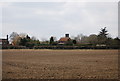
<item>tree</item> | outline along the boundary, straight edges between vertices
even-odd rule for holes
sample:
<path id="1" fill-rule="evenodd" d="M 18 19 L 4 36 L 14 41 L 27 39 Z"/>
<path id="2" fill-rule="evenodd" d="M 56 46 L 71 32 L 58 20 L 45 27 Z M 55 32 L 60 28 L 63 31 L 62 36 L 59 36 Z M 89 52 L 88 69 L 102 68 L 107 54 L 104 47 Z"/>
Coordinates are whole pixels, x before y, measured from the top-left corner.
<path id="1" fill-rule="evenodd" d="M 31 39 L 33 40 L 37 40 L 38 39 L 34 36 L 33 35 Z"/>
<path id="2" fill-rule="evenodd" d="M 54 42 L 54 37 L 51 37 L 50 40 L 50 44 L 53 44 Z"/>
<path id="3" fill-rule="evenodd" d="M 48 41 L 47 38 L 43 38 L 45 37 L 41 38 L 42 43 L 43 42 Z"/>
<path id="4" fill-rule="evenodd" d="M 21 38 L 19 45 L 26 46 L 27 42 L 28 42 L 26 38 Z"/>
<path id="5" fill-rule="evenodd" d="M 24 38 L 28 35 L 25 33 L 21 33 L 18 35 L 22 38 Z"/>
<path id="6" fill-rule="evenodd" d="M 108 30 L 107 32 L 106 27 L 105 27 L 100 30 L 102 31 L 100 31 L 98 36 L 105 38 L 107 38 L 108 32 L 107 34 Z"/>
<path id="7" fill-rule="evenodd" d="M 97 35 L 93 34 L 91 34 L 88 38 L 89 43 L 93 45 L 96 45 L 97 43 Z"/>
<path id="8" fill-rule="evenodd" d="M 12 32 L 10 35 L 10 40 L 11 44 L 15 45 L 19 45 L 20 40 L 21 38 L 17 32 Z"/>
<path id="9" fill-rule="evenodd" d="M 25 46 L 31 48 L 33 47 L 35 43 L 34 42 L 27 34 L 25 38 L 21 38 L 19 46 L 20 45 Z"/>
<path id="10" fill-rule="evenodd" d="M 26 38 L 29 39 L 31 38 L 27 35 Z"/>
<path id="11" fill-rule="evenodd" d="M 74 39 L 77 41 L 75 42 L 81 43 L 81 38 L 85 35 L 82 34 L 77 35 Z"/>
<path id="12" fill-rule="evenodd" d="M 81 39 L 80 43 L 84 44 L 88 44 L 89 43 L 88 38 L 88 36 L 82 36 Z"/>
<path id="13" fill-rule="evenodd" d="M 10 40 L 14 40 L 15 36 L 16 37 L 20 35 L 16 32 L 12 32 L 10 35 Z"/>
<path id="14" fill-rule="evenodd" d="M 115 38 L 114 39 L 114 45 L 118 45 L 119 47 L 120 43 L 120 39 L 117 37 Z"/>
<path id="15" fill-rule="evenodd" d="M 75 40 L 73 40 L 73 44 L 77 44 L 77 41 Z"/>
<path id="16" fill-rule="evenodd" d="M 108 30 L 107 32 L 106 27 L 105 27 L 103 28 L 102 28 L 98 35 L 98 43 L 101 44 L 106 44 L 107 42 L 107 40 L 108 36 L 107 38 L 108 32 L 107 34 Z"/>

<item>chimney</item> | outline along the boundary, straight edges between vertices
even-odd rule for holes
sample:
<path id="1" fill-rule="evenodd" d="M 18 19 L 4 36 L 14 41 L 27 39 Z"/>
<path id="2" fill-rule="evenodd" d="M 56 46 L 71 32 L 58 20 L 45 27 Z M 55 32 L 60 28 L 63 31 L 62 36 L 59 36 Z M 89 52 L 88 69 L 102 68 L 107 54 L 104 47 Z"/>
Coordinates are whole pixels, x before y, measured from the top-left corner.
<path id="1" fill-rule="evenodd" d="M 69 34 L 65 34 L 65 37 L 69 37 Z"/>
<path id="2" fill-rule="evenodd" d="M 8 40 L 8 34 L 7 36 L 7 42 Z"/>
<path id="3" fill-rule="evenodd" d="M 7 37 L 7 44 L 9 44 L 8 38 L 8 34 Z"/>

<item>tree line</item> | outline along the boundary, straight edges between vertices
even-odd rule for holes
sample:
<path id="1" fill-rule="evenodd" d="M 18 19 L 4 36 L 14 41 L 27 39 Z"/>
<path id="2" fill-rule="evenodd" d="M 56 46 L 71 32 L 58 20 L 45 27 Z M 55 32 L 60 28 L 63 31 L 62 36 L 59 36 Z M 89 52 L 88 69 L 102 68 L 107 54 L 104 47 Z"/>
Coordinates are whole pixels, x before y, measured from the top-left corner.
<path id="1" fill-rule="evenodd" d="M 90 46 L 99 47 L 114 47 L 119 48 L 120 40 L 118 37 L 114 38 L 110 37 L 108 32 L 105 26 L 104 28 L 103 28 L 101 28 L 100 32 L 96 35 L 97 34 L 92 34 L 88 36 L 86 36 L 82 34 L 78 35 L 74 37 L 73 38 L 72 36 L 70 41 L 67 41 L 67 43 L 61 46 L 82 46 L 86 47 Z M 27 34 L 23 33 L 19 34 L 16 32 L 12 32 L 10 35 L 10 41 L 12 45 L 17 46 L 24 46 L 30 48 L 36 47 L 39 46 L 59 46 L 58 41 L 57 42 L 56 37 L 50 37 L 49 40 L 39 41 L 36 37 L 32 36 L 34 37 L 31 37 Z"/>

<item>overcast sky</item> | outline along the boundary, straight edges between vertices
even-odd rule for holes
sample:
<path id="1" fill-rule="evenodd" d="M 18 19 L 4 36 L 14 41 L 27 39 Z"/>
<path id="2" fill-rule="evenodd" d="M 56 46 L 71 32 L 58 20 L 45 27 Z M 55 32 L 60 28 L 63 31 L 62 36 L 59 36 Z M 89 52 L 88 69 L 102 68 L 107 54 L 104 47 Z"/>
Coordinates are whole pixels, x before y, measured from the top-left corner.
<path id="1" fill-rule="evenodd" d="M 0 37 L 6 37 L 7 33 L 9 35 L 13 32 L 22 33 L 26 33 L 31 36 L 34 36 L 39 39 L 48 39 L 52 36 L 58 37 L 56 38 L 58 39 L 64 36 L 65 33 L 69 33 L 71 37 L 72 36 L 77 36 L 77 35 L 82 33 L 83 35 L 98 34 L 101 28 L 106 27 L 111 37 L 117 37 L 118 35 L 118 3 L 116 2 L 17 2 L 10 2 L 8 3 L 2 3 L 2 15 L 0 12 L 0 14 L 2 17 L 2 26 L 2 35 L 0 35 Z"/>

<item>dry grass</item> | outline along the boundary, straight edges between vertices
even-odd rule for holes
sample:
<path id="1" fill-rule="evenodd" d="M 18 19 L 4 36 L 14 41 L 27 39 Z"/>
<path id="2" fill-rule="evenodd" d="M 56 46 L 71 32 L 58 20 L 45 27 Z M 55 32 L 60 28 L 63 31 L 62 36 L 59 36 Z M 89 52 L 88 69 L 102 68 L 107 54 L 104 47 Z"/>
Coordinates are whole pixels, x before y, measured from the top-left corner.
<path id="1" fill-rule="evenodd" d="M 117 79 L 118 77 L 118 50 L 27 50 L 23 49 L 25 50 L 3 50 L 3 79 L 10 79 L 8 78 L 17 79 L 57 79 L 90 79 L 88 78 L 96 79 L 94 78 L 101 79 Z"/>

